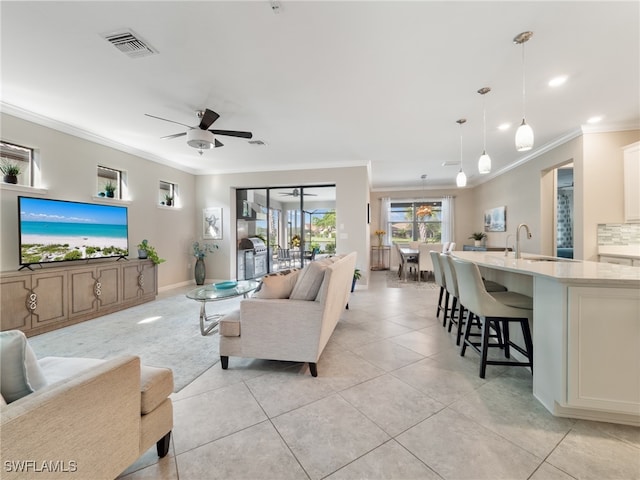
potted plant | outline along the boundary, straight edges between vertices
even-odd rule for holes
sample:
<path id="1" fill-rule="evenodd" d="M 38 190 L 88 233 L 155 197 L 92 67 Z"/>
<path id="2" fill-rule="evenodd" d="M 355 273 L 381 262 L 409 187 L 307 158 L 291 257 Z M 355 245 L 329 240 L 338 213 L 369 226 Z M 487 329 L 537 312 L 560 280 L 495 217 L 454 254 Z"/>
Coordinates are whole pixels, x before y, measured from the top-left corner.
<path id="1" fill-rule="evenodd" d="M 352 292 L 354 292 L 356 283 L 361 277 L 361 270 L 357 268 L 354 271 L 352 284 L 351 291 Z"/>
<path id="2" fill-rule="evenodd" d="M 114 198 L 114 193 L 116 189 L 116 185 L 110 181 L 105 184 L 104 188 L 106 195 L 106 197 L 110 198 Z"/>
<path id="3" fill-rule="evenodd" d="M 169 194 L 165 194 L 165 205 L 168 206 L 172 206 L 174 197 L 173 196 Z"/>
<path id="4" fill-rule="evenodd" d="M 4 174 L 3 180 L 5 183 L 14 184 L 18 184 L 18 176 L 21 172 L 21 167 L 17 164 L 8 161 L 4 161 L 0 166 L 0 171 Z"/>
<path id="5" fill-rule="evenodd" d="M 194 275 L 197 285 L 203 285 L 206 277 L 206 270 L 205 266 L 204 259 L 208 253 L 213 253 L 217 248 L 218 250 L 218 245 L 214 244 L 204 244 L 200 245 L 199 242 L 194 242 L 192 245 L 194 258 L 196 256 L 196 262 L 194 270 Z"/>
<path id="6" fill-rule="evenodd" d="M 141 243 L 137 245 L 138 251 L 138 259 L 149 259 L 156 265 L 161 263 L 165 261 L 165 259 L 161 259 L 158 255 L 154 247 L 150 245 L 145 238 Z"/>
<path id="7" fill-rule="evenodd" d="M 481 246 L 482 244 L 483 239 L 484 239 L 488 236 L 483 232 L 473 232 L 469 238 L 469 239 L 473 239 L 474 241 L 475 246 Z"/>

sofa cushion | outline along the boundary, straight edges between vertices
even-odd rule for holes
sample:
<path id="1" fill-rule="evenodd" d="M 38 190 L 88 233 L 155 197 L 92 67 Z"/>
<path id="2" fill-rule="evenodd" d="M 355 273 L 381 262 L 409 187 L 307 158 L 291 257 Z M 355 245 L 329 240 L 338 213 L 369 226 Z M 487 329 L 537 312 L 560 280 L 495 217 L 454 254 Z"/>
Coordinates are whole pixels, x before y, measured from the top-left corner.
<path id="1" fill-rule="evenodd" d="M 153 367 L 145 365 L 141 365 L 140 385 L 141 397 L 141 413 L 145 415 L 157 408 L 161 403 L 171 395 L 174 387 L 172 370 L 168 368 L 157 367 Z"/>
<path id="2" fill-rule="evenodd" d="M 33 351 L 27 341 L 25 334 L 18 330 L 0 332 L 0 392 L 7 403 L 17 400 L 47 385 L 47 380 L 41 368 Z"/>
<path id="3" fill-rule="evenodd" d="M 295 285 L 289 299 L 314 301 L 324 278 L 324 274 L 326 267 L 334 262 L 330 259 L 330 258 L 314 261 L 305 266 L 300 272 Z"/>
<path id="4" fill-rule="evenodd" d="M 86 370 L 93 368 L 106 362 L 106 360 L 102 359 L 75 357 L 57 357 L 52 356 L 43 358 L 39 362 L 40 366 L 49 382 L 53 383 L 75 377 L 80 373 Z"/>
<path id="5" fill-rule="evenodd" d="M 227 337 L 236 337 L 240 336 L 240 310 L 236 309 L 222 317 L 219 322 L 219 335 Z"/>
<path id="6" fill-rule="evenodd" d="M 255 298 L 270 299 L 284 299 L 289 298 L 292 291 L 296 283 L 300 270 L 301 269 L 288 269 L 264 276 L 259 287 L 253 295 Z"/>

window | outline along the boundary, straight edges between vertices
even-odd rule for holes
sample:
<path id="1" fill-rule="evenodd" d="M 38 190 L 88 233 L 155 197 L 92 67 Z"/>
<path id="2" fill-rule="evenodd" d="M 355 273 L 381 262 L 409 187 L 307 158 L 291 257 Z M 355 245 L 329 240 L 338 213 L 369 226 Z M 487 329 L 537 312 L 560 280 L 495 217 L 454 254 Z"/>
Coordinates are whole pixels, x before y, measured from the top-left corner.
<path id="1" fill-rule="evenodd" d="M 177 185 L 169 182 L 161 181 L 159 183 L 159 201 L 160 205 L 172 206 L 176 206 L 177 190 Z"/>
<path id="2" fill-rule="evenodd" d="M 104 196 L 110 198 L 122 199 L 123 181 L 123 175 L 121 171 L 103 166 L 97 166 L 97 189 L 99 193 L 99 196 Z"/>
<path id="3" fill-rule="evenodd" d="M 11 164 L 16 166 L 20 169 L 20 173 L 18 176 L 18 185 L 34 186 L 34 174 L 33 149 L 1 141 L 0 144 L 0 162 L 3 164 Z"/>
<path id="4" fill-rule="evenodd" d="M 442 201 L 424 201 L 391 202 L 388 227 L 391 234 L 391 238 L 392 242 L 397 242 L 420 241 L 428 243 L 441 243 L 442 235 Z"/>

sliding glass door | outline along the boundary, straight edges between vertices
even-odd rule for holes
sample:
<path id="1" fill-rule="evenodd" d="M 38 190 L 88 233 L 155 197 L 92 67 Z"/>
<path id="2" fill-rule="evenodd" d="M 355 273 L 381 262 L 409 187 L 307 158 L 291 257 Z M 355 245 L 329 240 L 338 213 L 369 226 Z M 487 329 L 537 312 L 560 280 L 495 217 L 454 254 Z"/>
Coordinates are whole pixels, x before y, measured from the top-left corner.
<path id="1" fill-rule="evenodd" d="M 238 265 L 238 278 L 257 278 L 256 269 L 246 268 L 250 264 L 252 253 L 248 250 L 255 250 L 253 256 L 259 258 L 259 250 L 263 244 L 266 251 L 267 272 L 275 272 L 290 268 L 300 268 L 310 261 L 320 256 L 334 254 L 336 246 L 335 203 L 335 186 L 331 185 L 313 186 L 273 187 L 254 189 L 240 189 L 236 190 L 237 210 Z M 252 243 L 255 248 L 251 249 Z"/>

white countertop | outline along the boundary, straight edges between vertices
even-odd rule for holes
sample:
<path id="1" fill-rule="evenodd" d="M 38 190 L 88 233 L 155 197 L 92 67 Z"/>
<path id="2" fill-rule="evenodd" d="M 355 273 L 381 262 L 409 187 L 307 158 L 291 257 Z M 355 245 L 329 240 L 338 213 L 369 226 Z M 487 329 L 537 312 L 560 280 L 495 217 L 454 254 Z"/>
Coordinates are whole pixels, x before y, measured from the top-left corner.
<path id="1" fill-rule="evenodd" d="M 480 266 L 534 276 L 544 276 L 554 278 L 564 282 L 585 283 L 607 283 L 619 285 L 640 287 L 640 267 L 585 261 L 564 259 L 533 254 L 522 253 L 523 258 L 516 260 L 512 251 L 506 257 L 504 253 L 492 252 L 455 251 L 451 254 L 458 258 L 476 263 Z M 540 261 L 545 259 L 553 261 Z"/>

